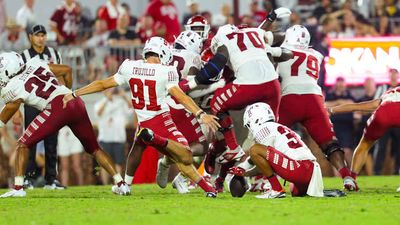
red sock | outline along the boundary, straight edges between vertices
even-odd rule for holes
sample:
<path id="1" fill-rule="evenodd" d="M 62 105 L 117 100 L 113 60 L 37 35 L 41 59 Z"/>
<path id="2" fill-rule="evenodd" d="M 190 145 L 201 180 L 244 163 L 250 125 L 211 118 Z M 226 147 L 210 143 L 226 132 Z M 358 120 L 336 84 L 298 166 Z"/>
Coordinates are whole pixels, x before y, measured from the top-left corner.
<path id="1" fill-rule="evenodd" d="M 154 137 L 152 141 L 151 140 L 151 144 L 155 146 L 162 147 L 162 148 L 166 146 L 168 142 L 169 141 L 165 138 L 158 135 L 154 133 Z"/>
<path id="2" fill-rule="evenodd" d="M 15 190 L 19 190 L 23 189 L 23 186 L 19 185 L 15 185 L 14 188 Z"/>
<path id="3" fill-rule="evenodd" d="M 277 176 L 273 175 L 267 178 L 270 183 L 273 190 L 276 191 L 281 191 L 283 189 L 278 179 L 277 180 Z"/>
<path id="4" fill-rule="evenodd" d="M 205 178 L 201 178 L 201 180 L 197 182 L 197 186 L 198 185 L 206 192 L 211 192 L 216 193 L 216 190 L 208 183 L 203 179 Z"/>
<path id="5" fill-rule="evenodd" d="M 338 171 L 341 176 L 342 179 L 346 177 L 352 177 L 351 174 L 350 170 L 346 167 L 344 167 Z"/>
<path id="6" fill-rule="evenodd" d="M 358 174 L 352 171 L 351 172 L 351 176 L 355 181 L 356 179 L 358 175 Z"/>
<path id="7" fill-rule="evenodd" d="M 238 145 L 233 128 L 233 121 L 231 117 L 232 116 L 227 116 L 220 120 L 219 122 L 222 128 L 226 129 L 225 130 L 223 133 L 225 140 L 226 143 L 229 148 L 229 149 L 233 150 L 237 148 L 238 146 Z"/>

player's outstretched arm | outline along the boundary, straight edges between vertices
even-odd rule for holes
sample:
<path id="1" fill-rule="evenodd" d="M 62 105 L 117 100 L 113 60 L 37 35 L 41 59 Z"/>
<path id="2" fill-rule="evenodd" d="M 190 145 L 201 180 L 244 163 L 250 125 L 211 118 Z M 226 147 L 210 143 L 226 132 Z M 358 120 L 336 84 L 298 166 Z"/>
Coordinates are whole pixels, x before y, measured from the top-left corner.
<path id="1" fill-rule="evenodd" d="M 193 100 L 192 98 L 191 98 L 182 91 L 178 86 L 175 86 L 168 89 L 169 94 L 177 99 L 179 103 L 180 103 L 188 110 L 195 115 L 200 121 L 208 126 L 213 132 L 217 131 L 220 126 L 218 122 L 216 121 L 219 119 L 215 116 L 206 114 L 203 110 L 199 108 Z"/>
<path id="2" fill-rule="evenodd" d="M 63 99 L 64 107 L 65 108 L 68 102 L 77 97 L 80 96 L 89 94 L 103 91 L 109 88 L 115 87 L 119 85 L 118 84 L 115 80 L 113 76 L 110 77 L 102 80 L 98 80 L 91 83 L 90 84 L 79 89 L 74 91 L 73 93 L 65 95 Z"/>
<path id="3" fill-rule="evenodd" d="M 336 114 L 351 112 L 357 111 L 366 112 L 372 112 L 377 109 L 380 104 L 381 100 L 382 99 L 376 99 L 374 100 L 357 103 L 353 103 L 340 105 L 334 107 L 328 108 L 328 110 L 331 115 Z"/>
<path id="4" fill-rule="evenodd" d="M 20 105 L 24 102 L 20 99 L 16 100 L 17 101 L 6 103 L 6 104 L 3 108 L 0 113 L 0 128 L 4 126 L 12 117 L 19 109 Z"/>
<path id="5" fill-rule="evenodd" d="M 62 82 L 67 88 L 71 89 L 73 80 L 72 79 L 72 70 L 69 66 L 61 64 L 49 64 L 50 69 L 60 82 Z"/>

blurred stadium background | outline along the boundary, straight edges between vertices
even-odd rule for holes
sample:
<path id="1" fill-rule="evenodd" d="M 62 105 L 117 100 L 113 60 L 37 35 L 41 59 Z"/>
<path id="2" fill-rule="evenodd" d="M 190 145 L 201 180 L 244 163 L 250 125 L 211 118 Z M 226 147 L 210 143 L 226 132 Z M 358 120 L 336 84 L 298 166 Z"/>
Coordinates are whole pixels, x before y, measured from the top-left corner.
<path id="1" fill-rule="evenodd" d="M 344 101 L 360 101 L 379 97 L 384 90 L 398 85 L 400 64 L 400 12 L 398 0 L 234 0 L 162 0 L 163 4 L 157 6 L 168 20 L 159 20 L 160 16 L 148 7 L 161 0 L 122 0 L 118 1 L 94 0 L 0 0 L 0 51 L 21 51 L 31 46 L 26 34 L 33 24 L 43 24 L 47 30 L 48 45 L 54 47 L 60 52 L 64 63 L 71 66 L 74 72 L 74 87 L 78 88 L 96 79 L 104 78 L 115 73 L 120 62 L 125 58 L 139 59 L 141 54 L 141 46 L 148 37 L 155 35 L 165 36 L 173 42 L 173 35 L 177 35 L 191 15 L 201 14 L 208 19 L 212 27 L 211 31 L 215 32 L 219 26 L 228 23 L 240 24 L 245 23 L 251 26 L 257 26 L 273 8 L 284 6 L 290 8 L 293 13 L 290 18 L 278 21 L 274 29 L 282 31 L 294 24 L 302 24 L 308 28 L 312 36 L 312 46 L 327 57 L 320 73 L 319 83 L 327 95 L 327 104 L 338 104 Z M 394 128 L 376 146 L 369 159 L 364 172 L 365 175 L 398 174 L 400 167 L 400 130 Z M 9 187 L 12 174 L 14 144 L 22 130 L 21 124 L 11 123 L 2 132 L 2 147 L 0 153 L 0 187 Z M 354 114 L 332 117 L 336 132 L 347 138 L 339 139 L 346 148 L 346 152 L 350 157 L 369 115 Z M 89 156 L 79 153 L 82 170 L 78 172 L 70 169 L 65 174 L 72 179 L 64 185 L 77 185 L 76 173 L 93 174 L 85 177 L 84 184 L 98 184 L 102 183 Z M 143 183 L 154 182 L 157 154 L 155 151 L 147 151 L 142 164 L 135 178 L 136 182 Z M 297 129 L 312 147 L 321 162 L 324 175 L 334 177 L 335 173 L 325 161 L 315 145 L 299 126 Z M 102 94 L 87 96 L 85 100 L 93 123 L 97 125 L 98 119 L 95 115 L 94 105 L 104 97 Z M 74 11 L 73 23 L 55 16 L 58 9 L 67 2 Z M 129 113 L 126 124 L 127 136 L 125 151 L 131 146 L 135 127 L 135 122 Z M 63 21 L 62 29 L 72 36 L 57 35 L 50 24 L 59 20 Z M 43 167 L 43 149 L 37 154 L 37 163 Z M 112 2 L 116 4 L 116 11 L 105 13 Z M 241 113 L 237 112 L 237 127 L 241 127 Z M 243 140 L 246 134 L 239 132 L 239 139 Z M 124 15 L 121 10 L 128 13 Z"/>

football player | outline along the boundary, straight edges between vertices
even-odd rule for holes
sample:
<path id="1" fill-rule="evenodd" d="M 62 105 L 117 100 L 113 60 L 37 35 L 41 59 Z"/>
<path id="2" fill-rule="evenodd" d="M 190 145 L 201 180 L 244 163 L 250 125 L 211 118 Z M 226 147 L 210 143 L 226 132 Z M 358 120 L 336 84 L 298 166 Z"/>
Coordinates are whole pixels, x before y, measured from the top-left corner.
<path id="1" fill-rule="evenodd" d="M 29 148 L 41 140 L 57 131 L 65 126 L 69 126 L 75 135 L 80 141 L 84 147 L 86 152 L 92 155 L 96 160 L 109 174 L 113 176 L 116 187 L 113 193 L 124 195 L 130 194 L 129 186 L 124 182 L 120 174 L 116 171 L 114 161 L 99 146 L 85 107 L 81 98 L 74 98 L 64 109 L 62 100 L 64 96 L 71 93 L 72 79 L 72 73 L 70 67 L 63 65 L 49 65 L 38 57 L 33 58 L 24 64 L 20 55 L 14 52 L 10 52 L 0 54 L 0 75 L 1 97 L 6 104 L 0 114 L 0 127 L 4 126 L 19 108 L 22 103 L 32 106 L 42 111 L 26 129 L 19 141 L 17 146 L 15 163 L 16 167 L 14 188 L 10 191 L 0 196 L 3 197 L 22 197 L 26 196 L 23 186 L 24 175 L 28 160 L 29 152 Z M 57 78 L 65 85 L 60 85 Z"/>
<path id="2" fill-rule="evenodd" d="M 275 122 L 275 116 L 273 110 L 265 103 L 255 103 L 246 108 L 243 119 L 245 128 L 246 126 L 254 138 L 255 143 L 250 149 L 250 160 L 245 161 L 237 167 L 231 168 L 231 172 L 236 175 L 243 176 L 247 170 L 251 170 L 254 164 L 258 170 L 266 177 L 271 185 L 271 189 L 267 190 L 262 194 L 255 197 L 259 198 L 280 198 L 285 197 L 285 192 L 278 180 L 277 175 L 292 183 L 291 188 L 292 196 L 302 196 L 306 195 L 318 197 L 323 197 L 323 188 L 322 173 L 319 165 L 308 147 L 303 142 L 297 134 L 287 127 Z"/>
<path id="3" fill-rule="evenodd" d="M 216 131 L 220 126 L 216 120 L 217 117 L 207 114 L 196 105 L 191 98 L 182 92 L 178 85 L 179 77 L 175 67 L 167 65 L 172 61 L 172 54 L 167 42 L 163 38 L 157 37 L 151 37 L 145 44 L 143 51 L 143 60 L 125 60 L 121 65 L 118 71 L 115 75 L 103 80 L 95 81 L 88 85 L 64 97 L 65 104 L 79 96 L 102 91 L 106 89 L 125 84 L 130 86 L 132 94 L 132 101 L 139 123 L 135 141 L 129 154 L 127 159 L 125 181 L 131 185 L 135 172 L 140 163 L 141 157 L 147 145 L 152 146 L 165 155 L 178 166 L 182 173 L 200 186 L 206 193 L 206 197 L 216 197 L 216 193 L 213 187 L 200 176 L 192 164 L 192 154 L 186 139 L 177 128 L 171 117 L 169 108 L 166 102 L 168 93 L 213 131 Z"/>
<path id="4" fill-rule="evenodd" d="M 397 87 L 386 92 L 378 99 L 357 103 L 345 104 L 333 107 L 328 109 L 330 115 L 356 111 L 373 113 L 367 122 L 363 135 L 358 145 L 355 150 L 353 155 L 351 169 L 354 179 L 361 170 L 367 158 L 369 149 L 373 146 L 376 141 L 385 134 L 388 129 L 395 127 L 400 127 L 400 120 L 399 116 L 400 110 L 400 87 Z M 358 188 L 353 190 L 357 192 Z"/>
<path id="5" fill-rule="evenodd" d="M 309 47 L 310 39 L 310 34 L 305 26 L 295 25 L 287 29 L 284 41 L 281 47 L 292 52 L 292 57 L 290 60 L 278 63 L 277 70 L 281 80 L 282 97 L 279 112 L 279 118 L 278 122 L 288 127 L 292 127 L 297 122 L 301 123 L 306 129 L 315 142 L 318 144 L 330 162 L 339 172 L 343 180 L 345 189 L 350 190 L 358 189 L 355 181 L 354 176 L 346 165 L 344 158 L 344 153 L 343 149 L 339 144 L 334 132 L 332 124 L 324 106 L 324 100 L 321 89 L 317 82 L 321 64 L 323 57 L 320 53 Z"/>

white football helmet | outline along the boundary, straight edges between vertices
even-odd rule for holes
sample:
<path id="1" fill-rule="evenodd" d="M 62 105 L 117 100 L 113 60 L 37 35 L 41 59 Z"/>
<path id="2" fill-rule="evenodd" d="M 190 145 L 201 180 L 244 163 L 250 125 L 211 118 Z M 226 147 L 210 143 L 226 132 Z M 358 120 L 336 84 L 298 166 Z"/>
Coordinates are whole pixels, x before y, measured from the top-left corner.
<path id="1" fill-rule="evenodd" d="M 159 57 L 162 65 L 168 65 L 171 61 L 173 56 L 172 55 L 171 47 L 170 46 L 166 40 L 160 37 L 151 37 L 151 38 L 147 40 L 143 49 L 142 54 L 143 59 L 145 59 L 145 57 L 146 53 L 151 52 L 158 54 Z"/>
<path id="2" fill-rule="evenodd" d="M 265 103 L 258 102 L 253 104 L 246 107 L 243 118 L 244 126 L 248 128 L 261 125 L 262 124 L 269 121 L 275 121 L 275 117 L 274 113 L 269 105 Z"/>
<path id="3" fill-rule="evenodd" d="M 175 44 L 179 44 L 187 50 L 189 50 L 194 52 L 198 54 L 200 54 L 201 50 L 203 46 L 203 41 L 200 35 L 197 33 L 193 31 L 182 31 L 175 41 Z"/>
<path id="4" fill-rule="evenodd" d="M 185 30 L 188 31 L 190 30 L 195 32 L 199 34 L 203 40 L 205 40 L 209 37 L 208 36 L 210 30 L 210 26 L 206 19 L 203 16 L 199 15 L 195 15 L 197 16 L 193 16 L 188 20 L 186 25 L 185 26 Z"/>
<path id="5" fill-rule="evenodd" d="M 23 68 L 24 64 L 23 60 L 20 54 L 19 54 L 15 52 L 5 52 L 0 54 L 0 87 L 5 87 L 11 78 L 12 78 Z"/>
<path id="6" fill-rule="evenodd" d="M 221 44 L 219 40 L 221 36 L 224 36 L 231 33 L 237 32 L 240 30 L 235 25 L 229 24 L 227 24 L 220 27 L 219 28 L 215 36 L 212 38 L 210 48 L 212 53 L 215 54 L 218 48 Z"/>
<path id="7" fill-rule="evenodd" d="M 283 44 L 281 45 L 286 46 L 294 46 L 302 48 L 307 48 L 309 47 L 310 39 L 310 34 L 306 27 L 305 27 L 301 25 L 294 25 L 286 30 L 285 38 Z"/>

